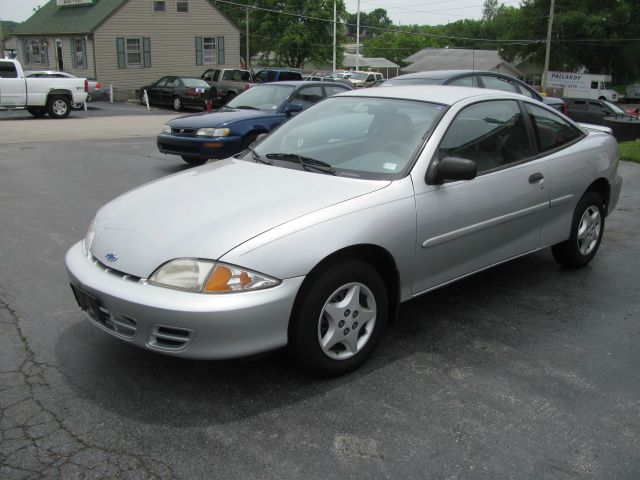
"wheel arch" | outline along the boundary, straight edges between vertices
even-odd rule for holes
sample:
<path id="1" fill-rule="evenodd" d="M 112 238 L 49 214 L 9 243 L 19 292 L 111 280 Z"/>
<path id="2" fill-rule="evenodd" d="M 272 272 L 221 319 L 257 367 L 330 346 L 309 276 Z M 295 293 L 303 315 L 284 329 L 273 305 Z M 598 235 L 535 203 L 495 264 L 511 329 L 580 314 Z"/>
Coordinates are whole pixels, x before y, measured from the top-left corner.
<path id="1" fill-rule="evenodd" d="M 600 177 L 589 185 L 585 192 L 585 194 L 589 192 L 595 192 L 599 194 L 602 198 L 605 212 L 605 216 L 608 215 L 608 209 L 611 191 L 611 188 L 609 182 L 606 178 Z"/>
<path id="2" fill-rule="evenodd" d="M 390 316 L 389 321 L 392 322 L 397 318 L 400 302 L 400 278 L 396 263 L 392 255 L 384 248 L 378 245 L 370 244 L 359 244 L 346 247 L 332 253 L 324 258 L 316 264 L 306 276 L 296 296 L 292 311 L 292 315 L 296 312 L 302 299 L 313 286 L 313 280 L 332 265 L 338 262 L 354 259 L 361 260 L 371 265 L 377 270 L 386 286 L 389 297 L 389 310 Z M 291 328 L 291 322 L 288 327 Z"/>
<path id="3" fill-rule="evenodd" d="M 47 103 L 51 97 L 54 96 L 63 96 L 67 98 L 71 103 L 73 99 L 72 94 L 69 90 L 61 89 L 53 89 L 48 92 L 47 97 Z"/>

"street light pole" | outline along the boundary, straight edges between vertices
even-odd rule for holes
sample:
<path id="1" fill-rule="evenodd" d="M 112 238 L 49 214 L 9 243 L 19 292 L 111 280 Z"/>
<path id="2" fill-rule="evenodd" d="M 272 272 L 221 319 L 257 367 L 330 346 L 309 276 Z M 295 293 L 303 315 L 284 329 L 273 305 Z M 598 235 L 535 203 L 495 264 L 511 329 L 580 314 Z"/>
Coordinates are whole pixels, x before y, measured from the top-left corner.
<path id="1" fill-rule="evenodd" d="M 552 28 L 554 13 L 554 8 L 555 0 L 551 0 L 547 34 L 546 42 L 545 61 L 541 86 L 542 91 L 545 95 L 547 92 L 547 79 L 550 60 L 551 37 L 552 33 Z"/>
<path id="2" fill-rule="evenodd" d="M 360 35 L 360 0 L 358 0 L 357 5 L 357 37 L 356 50 L 355 69 L 359 71 L 359 57 Z"/>
<path id="3" fill-rule="evenodd" d="M 336 51 L 337 47 L 336 42 L 336 27 L 337 17 L 336 0 L 334 0 L 333 9 L 334 16 L 333 23 L 333 53 L 332 68 L 332 72 L 335 72 L 337 67 L 336 62 Z"/>

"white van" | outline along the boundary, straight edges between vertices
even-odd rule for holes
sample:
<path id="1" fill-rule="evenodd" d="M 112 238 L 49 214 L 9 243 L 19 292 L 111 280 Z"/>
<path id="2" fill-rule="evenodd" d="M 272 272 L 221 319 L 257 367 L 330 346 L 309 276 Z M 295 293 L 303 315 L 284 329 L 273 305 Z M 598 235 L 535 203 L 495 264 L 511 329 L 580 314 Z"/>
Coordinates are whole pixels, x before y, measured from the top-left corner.
<path id="1" fill-rule="evenodd" d="M 618 101 L 618 96 L 612 87 L 612 77 L 608 75 L 549 71 L 547 74 L 547 87 L 563 89 L 563 96 L 569 98 L 583 98 L 614 101 Z"/>

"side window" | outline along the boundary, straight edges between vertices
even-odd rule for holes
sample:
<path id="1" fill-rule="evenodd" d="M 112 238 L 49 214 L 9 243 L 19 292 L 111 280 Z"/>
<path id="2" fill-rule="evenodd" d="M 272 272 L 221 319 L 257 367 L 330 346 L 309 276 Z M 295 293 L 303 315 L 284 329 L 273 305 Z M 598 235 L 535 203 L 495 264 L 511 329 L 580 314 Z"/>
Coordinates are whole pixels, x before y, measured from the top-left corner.
<path id="1" fill-rule="evenodd" d="M 17 78 L 17 72 L 15 66 L 12 62 L 0 62 L 0 78 Z"/>
<path id="2" fill-rule="evenodd" d="M 486 75 L 482 75 L 481 78 L 484 84 L 485 88 L 489 89 L 505 91 L 509 92 L 518 93 L 518 92 L 514 84 L 509 80 L 501 77 Z"/>
<path id="3" fill-rule="evenodd" d="M 574 110 L 582 111 L 586 110 L 587 106 L 587 105 L 586 101 L 582 100 L 575 100 L 569 105 L 569 109 Z"/>
<path id="4" fill-rule="evenodd" d="M 609 109 L 604 105 L 599 102 L 591 101 L 589 103 L 588 110 L 589 112 L 600 113 L 611 113 Z"/>
<path id="5" fill-rule="evenodd" d="M 301 74 L 298 72 L 292 72 L 282 71 L 284 72 L 280 72 L 280 81 L 301 80 L 302 78 Z"/>
<path id="6" fill-rule="evenodd" d="M 266 80 L 266 72 L 264 71 L 259 71 L 255 76 L 255 81 L 259 83 L 264 83 Z"/>
<path id="7" fill-rule="evenodd" d="M 157 82 L 156 87 L 164 87 L 167 85 L 168 77 L 164 77 Z"/>
<path id="8" fill-rule="evenodd" d="M 581 136 L 581 132 L 558 115 L 540 107 L 532 104 L 527 104 L 526 107 L 535 129 L 536 138 L 540 151 L 545 152 L 551 150 L 569 143 Z"/>
<path id="9" fill-rule="evenodd" d="M 234 70 L 225 70 L 223 74 L 222 80 L 230 80 L 230 81 L 234 80 Z"/>
<path id="10" fill-rule="evenodd" d="M 327 97 L 335 95 L 343 92 L 348 91 L 348 89 L 340 86 L 334 85 L 325 85 L 324 87 L 326 94 Z"/>
<path id="11" fill-rule="evenodd" d="M 596 81 L 592 82 L 591 83 L 591 89 L 598 89 L 598 82 Z"/>
<path id="12" fill-rule="evenodd" d="M 240 81 L 245 82 L 251 82 L 251 77 L 250 72 L 242 70 L 238 70 L 239 74 Z"/>
<path id="13" fill-rule="evenodd" d="M 446 83 L 446 85 L 453 86 L 476 87 L 478 86 L 476 81 L 475 80 L 475 76 L 465 76 L 463 77 L 457 78 L 451 81 Z"/>
<path id="14" fill-rule="evenodd" d="M 521 94 L 530 98 L 532 98 L 537 100 L 539 99 L 530 88 L 522 84 L 518 84 L 518 90 L 519 88 Z"/>
<path id="15" fill-rule="evenodd" d="M 524 160 L 532 155 L 532 150 L 523 116 L 516 101 L 490 101 L 471 105 L 458 114 L 450 126 L 439 147 L 439 157 L 453 156 L 468 159 L 475 162 L 480 173 L 503 167 Z"/>
<path id="16" fill-rule="evenodd" d="M 300 90 L 292 97 L 290 103 L 301 104 L 305 109 L 317 102 L 323 98 L 322 89 L 318 86 L 314 86 L 310 87 L 307 87 Z"/>
<path id="17" fill-rule="evenodd" d="M 272 82 L 277 81 L 278 72 L 274 71 L 267 71 L 266 73 L 265 71 L 266 77 L 266 81 L 268 82 Z"/>
<path id="18" fill-rule="evenodd" d="M 177 78 L 173 77 L 172 77 L 168 79 L 166 85 L 167 88 L 174 88 L 178 87 L 180 82 L 179 81 Z"/>

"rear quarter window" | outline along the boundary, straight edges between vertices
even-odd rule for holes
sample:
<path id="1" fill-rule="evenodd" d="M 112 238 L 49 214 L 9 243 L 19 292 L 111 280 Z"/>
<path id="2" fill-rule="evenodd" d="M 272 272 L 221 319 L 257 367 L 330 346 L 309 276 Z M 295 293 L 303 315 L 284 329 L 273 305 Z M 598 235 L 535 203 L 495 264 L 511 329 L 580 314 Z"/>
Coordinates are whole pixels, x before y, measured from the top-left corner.
<path id="1" fill-rule="evenodd" d="M 0 62 L 0 78 L 17 78 L 17 71 L 15 65 L 11 62 Z"/>
<path id="2" fill-rule="evenodd" d="M 558 115 L 538 106 L 527 103 L 526 108 L 534 128 L 538 148 L 540 152 L 547 152 L 567 146 L 583 136 L 582 132 Z"/>

